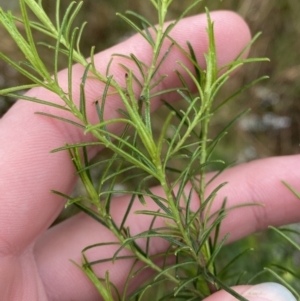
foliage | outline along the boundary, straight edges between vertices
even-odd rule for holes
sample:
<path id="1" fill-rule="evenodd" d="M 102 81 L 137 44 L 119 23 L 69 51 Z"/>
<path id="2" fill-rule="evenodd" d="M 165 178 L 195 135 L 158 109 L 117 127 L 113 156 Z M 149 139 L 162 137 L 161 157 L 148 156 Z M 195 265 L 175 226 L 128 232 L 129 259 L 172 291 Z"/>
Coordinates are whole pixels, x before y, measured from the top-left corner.
<path id="1" fill-rule="evenodd" d="M 54 25 L 44 11 L 41 0 L 20 0 L 21 18 L 0 10 L 0 20 L 24 55 L 25 60 L 18 64 L 1 52 L 1 58 L 30 80 L 30 84 L 1 90 L 1 94 L 50 106 L 70 113 L 71 118 L 40 112 L 39 114 L 71 124 L 94 137 L 94 141 L 62 146 L 52 152 L 68 151 L 78 174 L 87 192 L 87 196 L 73 197 L 54 191 L 68 200 L 67 205 L 74 204 L 114 234 L 117 241 L 101 243 L 86 247 L 82 252 L 83 262 L 81 268 L 94 284 L 104 300 L 142 300 L 150 288 L 166 282 L 168 289 L 162 292 L 161 299 L 184 300 L 200 300 L 220 289 L 224 289 L 240 300 L 246 300 L 230 288 L 225 280 L 226 270 L 231 264 L 217 272 L 214 263 L 227 238 L 218 236 L 221 224 L 228 210 L 225 199 L 217 213 L 210 210 L 218 192 L 226 183 L 219 184 L 208 196 L 206 189 L 227 166 L 225 162 L 212 159 L 215 148 L 233 123 L 246 112 L 239 114 L 215 137 L 211 137 L 209 132 L 210 122 L 220 109 L 243 91 L 245 87 L 235 92 L 217 105 L 214 104 L 215 97 L 226 82 L 233 71 L 244 64 L 267 60 L 258 58 L 244 59 L 243 54 L 258 36 L 257 34 L 244 51 L 233 61 L 225 66 L 218 67 L 214 36 L 214 26 L 207 9 L 207 32 L 209 43 L 208 50 L 205 56 L 206 68 L 202 69 L 197 60 L 192 44 L 181 45 L 171 38 L 170 33 L 177 24 L 201 0 L 197 0 L 175 20 L 164 26 L 168 10 L 173 0 L 150 0 L 157 13 L 158 25 L 154 25 L 144 17 L 132 11 L 118 15 L 143 37 L 152 50 L 152 63 L 147 64 L 134 55 L 114 54 L 104 75 L 97 69 L 94 56 L 95 48 L 91 49 L 90 59 L 86 59 L 81 53 L 80 42 L 86 24 L 74 28 L 73 23 L 83 3 L 72 2 L 62 17 L 60 17 L 60 1 L 56 0 L 56 21 Z M 111 282 L 108 270 L 101 277 L 94 272 L 94 266 L 113 261 L 128 260 L 133 264 L 124 287 L 121 291 Z M 179 61 L 176 73 L 182 86 L 170 89 L 160 89 L 168 74 L 161 75 L 162 66 L 174 48 L 182 52 L 194 69 Z M 103 94 L 92 104 L 99 120 L 94 124 L 88 116 L 86 86 L 89 80 L 96 80 L 104 84 Z M 152 134 L 153 122 L 150 103 L 159 97 L 169 111 L 157 140 Z M 53 72 L 48 70 L 39 55 L 38 48 L 33 36 L 35 30 L 53 38 L 54 44 L 38 43 L 53 50 Z M 23 90 L 40 86 L 60 96 L 63 104 L 55 104 L 49 101 L 19 94 Z M 114 221 L 111 202 L 115 194 L 129 195 L 131 199 L 120 222 Z M 105 162 L 92 162 L 88 156 L 88 148 L 102 146 L 113 151 L 113 156 Z M 148 229 L 133 235 L 129 223 L 133 215 L 152 217 Z M 75 101 L 72 74 L 74 62 L 82 65 L 84 70 L 81 81 L 79 103 Z M 108 245 L 115 247 L 115 253 L 109 258 L 90 261 L 87 254 L 90 249 L 103 248 Z M 106 103 L 117 94 L 123 105 L 118 110 L 118 118 L 105 119 Z M 68 88 L 65 92 L 59 81 L 58 62 L 61 57 L 66 57 L 68 62 Z M 128 286 L 148 268 L 154 275 L 147 283 L 142 285 L 132 294 L 128 294 Z M 124 73 L 124 80 L 119 82 L 111 72 L 112 61 L 121 57 L 126 63 L 120 65 Z M 166 101 L 169 93 L 177 93 L 186 104 L 186 109 L 179 111 Z M 134 176 L 142 179 L 134 189 L 117 189 L 116 184 L 121 174 L 127 174 L 122 183 L 129 183 Z M 208 166 L 218 163 L 222 166 L 221 171 L 208 181 L 205 176 Z M 166 252 L 152 253 L 151 244 L 156 241 L 167 243 Z M 96 182 L 91 178 L 91 171 L 100 166 L 103 170 L 100 180 Z M 147 184 L 154 179 L 162 188 L 163 194 L 158 194 Z M 175 168 L 178 157 L 186 161 L 185 168 Z M 193 82 L 197 92 L 191 92 L 186 80 L 186 75 Z M 120 135 L 110 129 L 116 124 L 123 125 Z M 20 22 L 24 25 L 25 35 L 21 33 L 15 24 Z M 247 88 L 266 77 L 261 77 L 249 84 Z M 135 18 L 142 26 L 135 24 L 129 17 Z M 29 12 L 35 16 L 35 20 L 29 19 Z M 133 212 L 134 207 L 142 208 Z"/>

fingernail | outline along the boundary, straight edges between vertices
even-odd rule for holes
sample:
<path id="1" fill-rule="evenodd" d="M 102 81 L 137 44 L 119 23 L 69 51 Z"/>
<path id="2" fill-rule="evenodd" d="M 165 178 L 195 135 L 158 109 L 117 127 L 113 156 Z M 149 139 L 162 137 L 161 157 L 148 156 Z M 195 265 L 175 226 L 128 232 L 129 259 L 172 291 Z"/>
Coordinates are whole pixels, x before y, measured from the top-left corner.
<path id="1" fill-rule="evenodd" d="M 288 290 L 283 286 L 277 283 L 273 283 L 269 282 L 271 283 L 264 283 L 256 285 L 255 285 L 245 292 L 243 295 L 245 297 L 250 301 L 297 301 L 296 299 L 289 290 Z"/>

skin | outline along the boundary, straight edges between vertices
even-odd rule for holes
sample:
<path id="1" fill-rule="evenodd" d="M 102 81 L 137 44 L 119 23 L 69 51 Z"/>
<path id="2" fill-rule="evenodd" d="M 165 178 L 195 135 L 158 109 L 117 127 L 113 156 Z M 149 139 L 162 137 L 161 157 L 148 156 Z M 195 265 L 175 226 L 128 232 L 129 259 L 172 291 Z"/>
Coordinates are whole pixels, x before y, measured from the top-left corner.
<path id="1" fill-rule="evenodd" d="M 51 229 L 47 230 L 64 206 L 64 199 L 50 193 L 51 188 L 68 194 L 72 190 L 76 179 L 73 166 L 66 152 L 50 154 L 50 150 L 68 143 L 91 140 L 91 136 L 83 136 L 81 132 L 69 125 L 33 113 L 39 111 L 63 114 L 52 108 L 19 100 L 0 121 L 0 224 L 0 289 L 2 300 L 15 301 L 62 301 L 69 301 L 99 300 L 97 293 L 87 278 L 69 259 L 81 263 L 81 250 L 90 244 L 112 240 L 111 234 L 98 224 L 83 214 L 79 214 Z M 299 202 L 280 181 L 284 180 L 300 191 L 300 169 L 299 156 L 287 156 L 256 161 L 238 166 L 228 170 L 214 183 L 214 187 L 225 180 L 230 183 L 219 192 L 214 209 L 218 209 L 224 196 L 228 197 L 229 206 L 242 203 L 255 202 L 265 203 L 264 207 L 254 206 L 233 210 L 224 221 L 221 235 L 230 232 L 230 242 L 271 225 L 280 225 L 300 221 Z M 237 15 L 226 11 L 212 13 L 211 17 L 215 22 L 215 33 L 219 66 L 231 61 L 251 39 L 247 24 Z M 204 67 L 203 52 L 207 50 L 206 18 L 203 14 L 181 21 L 171 34 L 184 45 L 187 37 L 196 50 L 199 60 Z M 126 41 L 97 55 L 96 61 L 100 71 L 104 71 L 112 53 L 134 54 L 143 61 L 150 62 L 150 49 L 140 37 L 135 36 Z M 104 86 L 90 79 L 87 91 L 89 114 L 90 120 L 96 120 L 96 113 L 91 103 L 101 94 Z M 131 264 L 124 262 L 119 262 L 113 266 L 109 266 L 111 280 L 121 288 Z M 119 221 L 128 202 L 128 197 L 118 197 L 113 204 L 114 218 Z M 165 64 L 164 73 L 171 73 L 176 67 L 175 60 L 185 60 L 180 53 L 174 50 Z M 58 97 L 43 89 L 33 89 L 27 94 L 60 103 Z M 147 228 L 147 222 L 136 217 L 128 222 L 133 234 Z M 116 114 L 114 109 L 119 108 L 119 100 L 113 96 L 108 104 L 105 118 L 113 118 Z M 115 61 L 112 66 L 111 72 L 118 81 L 124 80 L 124 74 Z M 218 292 L 206 301 L 235 300 L 223 292 Z M 82 66 L 74 66 L 74 88 L 79 81 L 83 72 Z M 90 259 L 109 256 L 113 250 L 108 248 L 100 253 L 90 252 Z M 178 83 L 174 75 L 170 75 L 163 84 L 170 88 Z M 152 252 L 163 251 L 166 245 L 159 243 L 152 246 Z M 67 72 L 63 70 L 60 74 L 61 84 L 66 87 Z M 240 292 L 246 291 L 248 287 L 243 286 L 234 288 Z M 159 101 L 154 99 L 153 110 L 159 108 Z M 169 101 L 176 101 L 176 94 L 169 96 Z M 119 127 L 115 126 L 111 129 L 118 133 Z M 79 96 L 79 91 L 74 90 L 75 95 Z M 160 188 L 156 186 L 155 190 L 159 193 Z M 91 157 L 95 150 L 91 150 Z"/>

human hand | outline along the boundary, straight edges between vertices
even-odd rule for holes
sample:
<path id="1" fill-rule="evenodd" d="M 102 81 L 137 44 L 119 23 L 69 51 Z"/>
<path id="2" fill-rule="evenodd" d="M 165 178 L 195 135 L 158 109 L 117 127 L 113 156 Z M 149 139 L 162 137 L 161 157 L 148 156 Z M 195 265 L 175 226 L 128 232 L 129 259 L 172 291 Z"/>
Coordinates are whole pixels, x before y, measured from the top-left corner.
<path id="1" fill-rule="evenodd" d="M 52 228 L 48 229 L 63 207 L 63 200 L 57 196 L 50 193 L 51 188 L 69 194 L 74 186 L 75 179 L 73 166 L 66 151 L 50 155 L 49 151 L 67 143 L 73 143 L 90 139 L 74 127 L 39 115 L 34 115 L 35 111 L 53 112 L 54 108 L 42 107 L 38 104 L 18 101 L 0 121 L 0 192 L 0 283 L 1 301 L 28 301 L 99 300 L 97 293 L 85 275 L 68 259 L 81 263 L 81 250 L 90 244 L 113 240 L 110 233 L 84 214 L 80 214 Z M 219 192 L 219 200 L 228 195 L 228 206 L 233 206 L 238 203 L 259 202 L 264 203 L 265 207 L 246 207 L 232 211 L 224 221 L 221 234 L 231 233 L 230 240 L 235 240 L 271 225 L 278 225 L 300 221 L 299 201 L 280 183 L 283 179 L 299 190 L 299 155 L 261 160 L 235 167 L 223 173 L 218 179 L 220 183 L 225 180 L 230 183 Z M 215 23 L 215 34 L 219 66 L 232 61 L 250 40 L 249 29 L 241 18 L 230 12 L 215 12 L 210 14 Z M 200 61 L 204 65 L 203 53 L 207 51 L 206 16 L 202 15 L 183 20 L 173 31 L 173 36 L 184 45 L 187 36 L 197 52 Z M 112 53 L 133 53 L 143 61 L 147 62 L 150 58 L 150 50 L 140 37 L 135 36 L 130 39 L 97 55 L 96 62 L 103 74 Z M 118 287 L 122 287 L 131 265 L 124 262 L 104 267 L 110 270 L 110 278 Z M 103 86 L 91 80 L 87 84 L 87 102 L 91 102 L 98 97 Z M 58 97 L 40 88 L 27 92 L 33 96 L 59 103 Z M 128 196 L 120 197 L 113 205 L 116 221 L 128 203 Z M 174 51 L 168 58 L 169 62 L 164 72 L 171 74 L 176 60 L 185 60 L 179 52 Z M 235 300 L 224 292 L 219 292 L 207 298 L 207 301 Z M 142 231 L 147 225 L 136 216 L 130 227 L 134 231 Z M 75 66 L 74 71 L 74 87 L 80 82 L 83 71 L 82 66 Z M 108 118 L 113 118 L 119 102 L 117 98 L 109 103 Z M 111 70 L 116 80 L 124 78 L 124 71 L 114 65 Z M 60 73 L 61 84 L 67 86 L 67 73 L 64 71 Z M 170 86 L 177 85 L 177 80 L 170 75 L 165 84 Z M 242 287 L 234 288 L 242 293 L 250 287 Z M 108 247 L 107 254 L 101 254 L 102 258 L 108 257 L 111 251 Z M 95 119 L 91 105 L 89 115 Z M 158 252 L 161 246 L 152 246 Z M 171 96 L 169 101 L 174 101 L 176 96 Z M 117 133 L 120 129 L 116 126 L 113 130 Z M 280 300 L 277 293 L 273 300 Z M 221 206 L 216 200 L 215 207 Z M 158 100 L 153 107 L 158 108 Z M 99 259 L 99 254 L 90 254 L 95 256 Z M 79 90 L 73 94 L 79 96 Z"/>

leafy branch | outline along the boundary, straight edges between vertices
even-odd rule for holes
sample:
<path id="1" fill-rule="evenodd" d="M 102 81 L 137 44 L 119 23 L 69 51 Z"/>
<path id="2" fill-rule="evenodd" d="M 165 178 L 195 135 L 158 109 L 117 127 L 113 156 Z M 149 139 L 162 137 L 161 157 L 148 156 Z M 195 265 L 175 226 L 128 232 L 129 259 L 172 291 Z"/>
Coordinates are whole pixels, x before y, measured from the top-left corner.
<path id="1" fill-rule="evenodd" d="M 68 144 L 52 151 L 68 151 L 77 173 L 86 190 L 86 195 L 74 197 L 53 191 L 68 200 L 67 205 L 73 204 L 114 234 L 118 242 L 105 242 L 86 247 L 82 252 L 83 261 L 81 268 L 93 283 L 104 300 L 142 300 L 148 289 L 167 282 L 172 290 L 164 292 L 162 299 L 187 300 L 200 300 L 222 288 L 240 300 L 247 300 L 235 292 L 219 278 L 214 263 L 228 236 L 219 239 L 219 230 L 228 210 L 233 208 L 226 208 L 226 199 L 218 212 L 212 212 L 211 208 L 219 191 L 226 183 L 219 184 L 207 197 L 207 181 L 205 175 L 208 166 L 216 162 L 225 165 L 223 161 L 212 161 L 212 153 L 229 128 L 244 112 L 238 116 L 216 137 L 210 137 L 210 121 L 220 108 L 252 85 L 265 78 L 258 79 L 237 91 L 214 108 L 214 99 L 233 71 L 247 63 L 267 61 L 259 58 L 243 59 L 242 55 L 257 37 L 250 43 L 234 61 L 224 66 L 218 67 L 213 24 L 207 9 L 207 32 L 209 43 L 205 58 L 207 67 L 203 70 L 197 61 L 196 52 L 190 42 L 183 46 L 171 37 L 170 33 L 182 18 L 201 1 L 197 0 L 174 21 L 165 24 L 168 8 L 174 0 L 150 0 L 157 13 L 158 25 L 154 25 L 144 17 L 128 10 L 127 15 L 117 15 L 142 36 L 152 49 L 152 57 L 149 66 L 133 54 L 114 54 L 107 67 L 106 74 L 101 74 L 96 67 L 93 47 L 89 59 L 84 58 L 79 48 L 85 22 L 79 28 L 72 25 L 83 3 L 71 3 L 60 19 L 60 1 L 56 0 L 56 19 L 54 24 L 45 13 L 40 0 L 20 0 L 21 19 L 0 9 L 0 21 L 12 37 L 26 59 L 18 64 L 1 52 L 0 58 L 11 65 L 30 80 L 30 84 L 2 90 L 0 94 L 35 102 L 69 112 L 74 116 L 75 120 L 39 111 L 42 116 L 71 124 L 81 129 L 84 134 L 91 133 L 95 142 Z M 169 111 L 158 138 L 153 133 L 153 117 L 151 113 L 151 103 L 154 98 L 168 97 L 169 92 L 176 92 L 188 106 L 185 110 L 178 110 L 162 99 Z M 93 271 L 93 265 L 129 259 L 133 264 L 122 292 L 114 285 L 108 270 L 101 277 Z M 192 63 L 194 70 L 190 70 L 182 61 L 177 62 L 178 68 L 175 72 L 182 85 L 171 89 L 158 89 L 169 74 L 163 74 L 163 65 L 175 47 Z M 95 113 L 100 121 L 91 124 L 87 111 L 86 83 L 90 80 L 97 80 L 103 84 L 102 96 L 95 101 Z M 40 86 L 60 96 L 63 106 L 46 100 L 19 94 L 21 90 Z M 130 200 L 120 222 L 116 222 L 111 211 L 112 198 L 118 193 L 128 195 Z M 100 145 L 113 151 L 113 156 L 103 162 L 90 163 L 87 149 Z M 146 268 L 155 273 L 147 284 L 140 287 L 129 297 L 128 290 L 130 283 Z M 119 117 L 105 120 L 105 105 L 112 95 L 118 95 L 124 108 L 117 110 Z M 86 250 L 103 247 L 108 245 L 117 249 L 111 257 L 90 262 Z M 65 92 L 59 81 L 58 62 L 61 54 L 68 59 L 68 88 Z M 81 64 L 84 70 L 80 84 L 79 105 L 73 94 L 73 63 Z M 131 68 L 126 64 L 119 64 L 124 71 L 125 85 L 118 82 L 111 71 L 112 62 L 118 56 L 130 62 Z M 132 236 L 129 219 L 151 216 L 151 222 L 147 229 Z M 48 70 L 40 57 L 37 44 L 53 50 L 53 73 Z M 119 176 L 125 174 L 124 183 L 129 183 L 135 174 L 142 179 L 134 189 L 115 189 Z M 159 239 L 168 245 L 166 252 L 152 254 L 150 246 L 153 239 Z M 34 42 L 34 30 L 54 39 L 53 45 Z M 163 195 L 156 195 L 148 185 L 149 180 L 157 181 L 163 190 Z M 98 181 L 92 178 L 91 171 L 100 166 L 104 169 Z M 187 165 L 181 170 L 175 167 L 173 162 L 184 157 Z M 110 130 L 112 124 L 123 124 L 122 133 L 118 135 Z M 144 206 L 154 204 L 155 209 L 141 209 L 133 212 L 134 205 Z M 25 38 L 15 23 L 20 21 L 24 26 Z M 195 91 L 191 91 L 187 84 L 187 77 L 194 83 Z M 193 198 L 198 200 L 197 209 L 192 211 Z M 128 17 L 133 17 L 142 23 L 140 27 Z M 29 20 L 29 12 L 35 16 L 36 20 Z M 167 135 L 170 128 L 174 131 L 171 138 Z M 134 89 L 137 84 L 139 92 Z"/>

